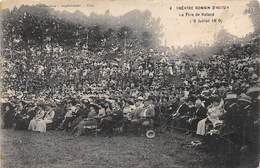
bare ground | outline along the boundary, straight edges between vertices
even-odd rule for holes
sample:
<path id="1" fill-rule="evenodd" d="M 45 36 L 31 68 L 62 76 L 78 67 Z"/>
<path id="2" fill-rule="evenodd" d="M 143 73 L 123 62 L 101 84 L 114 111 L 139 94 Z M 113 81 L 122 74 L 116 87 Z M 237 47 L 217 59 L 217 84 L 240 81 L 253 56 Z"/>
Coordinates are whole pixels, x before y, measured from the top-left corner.
<path id="1" fill-rule="evenodd" d="M 1 167 L 8 168 L 95 168 L 212 168 L 230 167 L 228 159 L 213 153 L 208 153 L 200 149 L 192 147 L 189 144 L 194 138 L 178 132 L 166 133 L 153 139 L 146 139 L 145 137 L 127 136 L 115 136 L 110 138 L 97 136 L 89 136 L 75 137 L 67 133 L 59 131 L 50 131 L 44 134 L 26 131 L 17 131 L 10 129 L 1 131 Z M 241 158 L 242 161 L 234 167 L 244 168 L 254 167 L 254 158 L 249 157 Z"/>

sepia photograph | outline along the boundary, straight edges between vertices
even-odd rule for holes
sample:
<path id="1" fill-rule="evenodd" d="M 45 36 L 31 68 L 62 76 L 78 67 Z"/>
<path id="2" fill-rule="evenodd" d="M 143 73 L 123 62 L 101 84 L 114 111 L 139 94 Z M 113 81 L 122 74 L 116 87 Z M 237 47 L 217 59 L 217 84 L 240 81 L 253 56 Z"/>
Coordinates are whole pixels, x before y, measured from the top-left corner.
<path id="1" fill-rule="evenodd" d="M 0 5 L 0 151 L 0 168 L 7 168 L 260 168 L 259 132 L 260 128 L 259 104 L 260 100 L 260 79 L 259 75 L 260 55 L 260 0 L 254 0 L 116 0 L 1 0 Z"/>

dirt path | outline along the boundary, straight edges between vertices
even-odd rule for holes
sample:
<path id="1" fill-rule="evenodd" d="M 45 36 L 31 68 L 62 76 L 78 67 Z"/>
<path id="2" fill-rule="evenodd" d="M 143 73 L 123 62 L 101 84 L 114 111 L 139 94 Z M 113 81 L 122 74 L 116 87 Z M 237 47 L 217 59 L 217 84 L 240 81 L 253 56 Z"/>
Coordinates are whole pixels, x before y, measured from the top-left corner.
<path id="1" fill-rule="evenodd" d="M 19 168 L 71 168 L 144 168 L 185 168 L 192 167 L 196 168 L 205 167 L 213 167 L 220 168 L 219 164 L 214 162 L 206 153 L 194 148 L 190 148 L 182 144 L 187 144 L 191 141 L 191 137 L 178 133 L 168 135 L 164 135 L 151 140 L 143 137 L 125 136 L 118 136 L 110 138 L 85 136 L 79 137 L 75 137 L 63 132 L 51 131 L 43 134 L 26 131 L 2 130 L 1 139 L 1 157 L 2 167 Z M 226 167 L 225 165 L 220 167 Z"/>

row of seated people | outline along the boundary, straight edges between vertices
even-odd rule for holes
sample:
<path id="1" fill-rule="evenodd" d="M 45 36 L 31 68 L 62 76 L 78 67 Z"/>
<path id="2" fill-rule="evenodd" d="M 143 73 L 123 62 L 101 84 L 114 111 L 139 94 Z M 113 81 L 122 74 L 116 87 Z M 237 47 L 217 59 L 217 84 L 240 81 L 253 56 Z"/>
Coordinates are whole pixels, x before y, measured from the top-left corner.
<path id="1" fill-rule="evenodd" d="M 121 131 L 127 132 L 129 124 L 130 123 L 136 126 L 135 129 L 139 129 L 138 126 L 142 126 L 144 119 L 147 120 L 147 118 L 152 119 L 155 115 L 154 107 L 153 104 L 153 100 L 149 98 L 145 100 L 141 97 L 137 97 L 136 101 L 132 100 L 126 100 L 122 101 L 118 100 L 104 100 L 98 103 L 88 102 L 88 104 L 82 110 L 78 109 L 72 104 L 67 108 L 69 109 L 65 115 L 64 119 L 58 129 L 63 129 L 67 130 L 71 129 L 73 133 L 76 131 L 81 135 L 84 130 L 85 126 L 92 123 L 95 127 L 95 125 L 103 131 L 103 133 L 110 135 L 113 133 L 113 128 L 121 128 Z"/>
<path id="2" fill-rule="evenodd" d="M 11 127 L 14 125 L 16 129 L 27 129 L 33 131 L 42 132 L 46 132 L 49 126 L 51 126 L 60 130 L 64 130 L 68 131 L 71 130 L 82 129 L 87 119 L 98 119 L 100 128 L 106 129 L 111 134 L 111 125 L 117 124 L 120 121 L 126 123 L 130 121 L 138 125 L 143 119 L 148 117 L 153 118 L 155 114 L 153 103 L 153 99 L 150 98 L 145 100 L 141 97 L 138 97 L 136 100 L 132 99 L 127 100 L 111 99 L 100 99 L 94 100 L 90 99 L 78 101 L 70 100 L 60 103 L 56 105 L 48 104 L 37 104 L 33 103 L 29 104 L 24 102 L 20 102 L 14 110 L 11 104 L 7 105 L 6 106 L 4 119 L 5 127 Z"/>
<path id="3" fill-rule="evenodd" d="M 179 101 L 181 102 L 176 112 L 172 114 L 173 124 L 174 127 L 182 129 L 187 130 L 187 133 L 192 133 L 197 136 L 202 137 L 202 139 L 208 135 L 218 135 L 222 136 L 227 135 L 236 135 L 235 138 L 236 143 L 243 144 L 250 143 L 256 145 L 257 131 L 259 127 L 258 101 L 256 97 L 251 97 L 245 94 L 238 95 L 230 93 L 231 94 L 227 94 L 225 98 L 221 98 L 220 96 L 213 96 L 207 100 L 201 101 L 201 99 L 196 99 L 194 106 L 192 99 L 187 98 L 183 98 Z"/>
<path id="4" fill-rule="evenodd" d="M 112 131 L 112 126 L 123 122 L 126 128 L 128 122 L 135 123 L 140 126 L 144 118 L 150 117 L 154 123 L 159 125 L 168 124 L 167 117 L 172 122 L 174 127 L 183 128 L 198 135 L 202 135 L 203 136 L 218 130 L 213 128 L 225 125 L 225 130 L 237 132 L 242 137 L 251 137 L 250 132 L 254 131 L 252 124 L 256 123 L 259 115 L 257 114 L 256 99 L 244 94 L 238 96 L 235 94 L 229 94 L 223 98 L 219 96 L 211 96 L 210 98 L 200 97 L 195 97 L 191 96 L 187 98 L 183 96 L 178 102 L 178 99 L 171 100 L 167 99 L 159 102 L 152 98 L 145 99 L 139 96 L 137 99 L 100 99 L 102 100 L 84 99 L 77 101 L 70 100 L 57 103 L 55 106 L 51 104 L 29 104 L 21 101 L 14 110 L 12 105 L 6 105 L 6 111 L 4 119 L 5 127 L 10 127 L 14 122 L 17 129 L 27 129 L 40 132 L 46 132 L 49 126 L 53 126 L 61 130 L 82 130 L 88 119 L 98 118 L 100 128 L 106 129 L 110 134 Z"/>

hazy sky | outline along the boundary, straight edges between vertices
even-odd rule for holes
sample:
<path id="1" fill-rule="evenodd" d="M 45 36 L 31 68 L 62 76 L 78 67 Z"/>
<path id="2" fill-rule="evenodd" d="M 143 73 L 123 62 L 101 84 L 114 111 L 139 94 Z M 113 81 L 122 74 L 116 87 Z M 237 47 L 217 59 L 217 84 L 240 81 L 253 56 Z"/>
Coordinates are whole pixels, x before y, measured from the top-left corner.
<path id="1" fill-rule="evenodd" d="M 243 13 L 247 7 L 246 4 L 251 0 L 195 0 L 123 0 L 3 0 L 2 8 L 11 8 L 15 5 L 18 6 L 22 4 L 35 4 L 40 3 L 48 5 L 56 5 L 55 9 L 60 10 L 67 10 L 73 12 L 79 10 L 88 15 L 92 12 L 95 12 L 100 14 L 104 14 L 106 10 L 109 10 L 112 15 L 118 16 L 135 9 L 143 10 L 151 10 L 153 17 L 160 17 L 163 28 L 164 37 L 162 39 L 162 44 L 166 43 L 169 47 L 170 45 L 179 46 L 196 44 L 199 42 L 212 44 L 215 34 L 221 29 L 224 28 L 230 33 L 239 37 L 243 37 L 248 33 L 253 31 L 253 27 L 251 21 L 248 16 Z M 212 10 L 178 10 L 176 9 L 181 6 L 203 6 L 228 6 L 228 9 L 222 9 L 214 10 L 214 17 L 205 16 L 201 17 L 185 16 L 187 17 L 179 16 L 180 13 L 212 13 Z M 195 18 L 200 19 L 221 19 L 223 23 L 190 23 L 190 21 Z M 62 5 L 72 5 L 69 7 L 62 7 Z"/>

